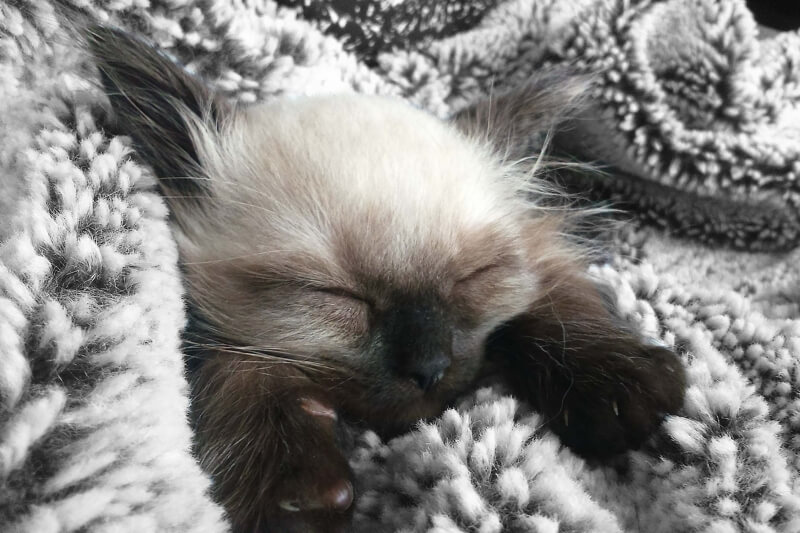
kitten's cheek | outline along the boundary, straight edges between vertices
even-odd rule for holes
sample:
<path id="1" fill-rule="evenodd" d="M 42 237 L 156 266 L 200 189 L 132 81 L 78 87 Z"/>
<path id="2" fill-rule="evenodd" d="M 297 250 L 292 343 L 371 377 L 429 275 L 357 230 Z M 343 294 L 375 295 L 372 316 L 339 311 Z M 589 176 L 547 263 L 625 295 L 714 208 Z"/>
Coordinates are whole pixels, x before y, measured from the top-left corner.
<path id="1" fill-rule="evenodd" d="M 452 347 L 453 361 L 467 361 L 481 357 L 483 352 L 485 342 L 488 335 L 488 329 L 485 333 L 482 331 L 470 334 L 462 333 L 454 335 Z"/>
<path id="2" fill-rule="evenodd" d="M 325 308 L 326 314 L 325 321 L 329 328 L 345 338 L 348 341 L 360 338 L 367 334 L 369 330 L 369 314 L 364 304 L 356 302 L 345 302 L 339 301 L 339 305 L 330 305 Z"/>

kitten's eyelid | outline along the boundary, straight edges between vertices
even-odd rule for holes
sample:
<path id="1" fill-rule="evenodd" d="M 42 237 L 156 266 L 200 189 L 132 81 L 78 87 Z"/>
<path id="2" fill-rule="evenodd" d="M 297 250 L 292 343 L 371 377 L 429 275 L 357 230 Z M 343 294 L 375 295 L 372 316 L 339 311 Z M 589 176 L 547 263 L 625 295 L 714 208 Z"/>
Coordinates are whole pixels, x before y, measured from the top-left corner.
<path id="1" fill-rule="evenodd" d="M 466 275 L 456 280 L 456 283 L 460 283 L 468 281 L 473 279 L 485 273 L 499 268 L 503 266 L 503 264 L 498 262 L 494 262 L 478 268 L 472 271 Z"/>
<path id="2" fill-rule="evenodd" d="M 346 288 L 331 286 L 312 286 L 311 289 L 315 291 L 335 296 L 359 301 L 373 307 L 373 302 L 366 297 L 358 293 Z"/>

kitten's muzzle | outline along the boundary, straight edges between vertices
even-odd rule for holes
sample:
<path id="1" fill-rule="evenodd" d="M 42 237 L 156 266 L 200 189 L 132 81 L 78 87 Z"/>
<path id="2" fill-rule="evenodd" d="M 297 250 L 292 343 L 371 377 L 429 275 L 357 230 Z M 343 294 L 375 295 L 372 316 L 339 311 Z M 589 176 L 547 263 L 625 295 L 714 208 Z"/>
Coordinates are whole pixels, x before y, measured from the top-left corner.
<path id="1" fill-rule="evenodd" d="M 446 355 L 442 355 L 433 358 L 429 358 L 419 361 L 419 363 L 408 369 L 408 373 L 411 380 L 414 383 L 422 390 L 427 392 L 440 381 L 444 377 L 446 369 L 450 366 L 450 360 Z"/>

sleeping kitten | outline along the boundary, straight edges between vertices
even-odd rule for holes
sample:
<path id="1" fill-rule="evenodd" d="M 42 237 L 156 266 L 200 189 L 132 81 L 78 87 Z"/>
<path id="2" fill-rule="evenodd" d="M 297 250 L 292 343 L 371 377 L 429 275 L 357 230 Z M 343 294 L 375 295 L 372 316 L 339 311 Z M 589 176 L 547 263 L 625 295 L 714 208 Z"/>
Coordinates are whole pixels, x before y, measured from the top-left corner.
<path id="1" fill-rule="evenodd" d="M 649 344 L 624 327 L 585 272 L 585 253 L 565 238 L 570 213 L 543 207 L 546 188 L 513 162 L 525 153 L 529 134 L 549 128 L 562 107 L 577 95 L 579 84 L 567 82 L 554 86 L 542 82 L 470 109 L 447 123 L 393 99 L 354 95 L 281 99 L 244 108 L 225 101 L 153 48 L 121 32 L 96 26 L 87 37 L 121 129 L 133 138 L 138 156 L 153 168 L 172 213 L 193 320 L 189 345 L 196 364 L 191 376 L 198 457 L 214 480 L 215 495 L 227 510 L 236 531 L 337 531 L 347 526 L 355 495 L 349 466 L 337 443 L 337 417 L 364 423 L 387 437 L 410 428 L 417 420 L 436 416 L 490 368 L 504 375 L 516 394 L 544 413 L 563 442 L 584 456 L 606 457 L 640 445 L 664 417 L 680 408 L 686 379 L 678 359 L 668 349 Z"/>

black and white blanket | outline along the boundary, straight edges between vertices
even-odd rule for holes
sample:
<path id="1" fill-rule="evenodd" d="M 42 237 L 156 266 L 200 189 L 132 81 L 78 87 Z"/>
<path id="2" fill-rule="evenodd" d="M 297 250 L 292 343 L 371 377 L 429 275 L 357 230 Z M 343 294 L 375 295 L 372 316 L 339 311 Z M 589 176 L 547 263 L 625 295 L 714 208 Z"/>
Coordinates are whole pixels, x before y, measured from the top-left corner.
<path id="1" fill-rule="evenodd" d="M 616 237 L 608 262 L 592 269 L 614 289 L 620 310 L 644 332 L 676 347 L 687 365 L 690 385 L 681 414 L 669 418 L 647 446 L 608 465 L 586 464 L 541 428 L 541 418 L 495 388 L 480 389 L 436 420 L 387 443 L 368 432 L 358 436 L 351 461 L 357 477 L 356 531 L 455 532 L 799 532 L 800 516 L 800 252 L 790 251 L 800 240 L 800 32 L 762 33 L 742 0 L 478 0 L 325 0 L 6 0 L 0 4 L 0 532 L 226 531 L 224 512 L 209 498 L 209 481 L 193 459 L 179 336 L 185 320 L 175 245 L 151 173 L 132 159 L 128 140 L 107 127 L 108 106 L 96 83 L 96 73 L 63 17 L 113 24 L 150 40 L 231 97 L 250 103 L 283 94 L 354 91 L 395 95 L 444 117 L 495 91 L 513 89 L 542 67 L 564 64 L 597 77 L 587 110 L 574 120 L 564 146 L 571 155 L 607 166 L 582 186 L 629 209 L 636 219 Z"/>

